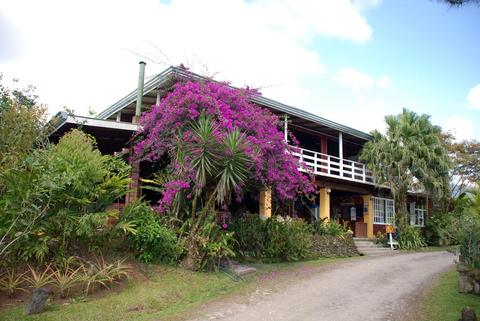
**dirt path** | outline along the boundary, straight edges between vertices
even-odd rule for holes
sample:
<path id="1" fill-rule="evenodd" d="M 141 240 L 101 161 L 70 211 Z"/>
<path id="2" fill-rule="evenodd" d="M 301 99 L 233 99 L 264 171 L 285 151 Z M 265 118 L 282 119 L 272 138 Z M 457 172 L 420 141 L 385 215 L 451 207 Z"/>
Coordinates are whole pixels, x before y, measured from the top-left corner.
<path id="1" fill-rule="evenodd" d="M 426 252 L 355 260 L 333 265 L 323 271 L 284 287 L 280 291 L 274 292 L 259 286 L 257 290 L 241 298 L 235 298 L 234 302 L 218 302 L 199 313 L 195 321 L 219 320 L 226 321 L 314 321 L 390 321 L 406 319 L 412 309 L 412 304 L 426 285 L 440 273 L 446 271 L 453 263 L 453 256 L 445 252 Z"/>

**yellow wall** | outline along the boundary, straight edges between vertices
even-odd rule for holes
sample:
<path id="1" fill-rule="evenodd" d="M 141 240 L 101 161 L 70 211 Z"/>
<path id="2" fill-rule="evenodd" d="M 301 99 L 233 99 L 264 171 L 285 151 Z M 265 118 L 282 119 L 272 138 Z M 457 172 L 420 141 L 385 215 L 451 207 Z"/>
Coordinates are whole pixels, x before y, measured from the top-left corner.
<path id="1" fill-rule="evenodd" d="M 329 194 L 330 189 L 328 188 L 320 188 L 319 193 L 319 211 L 320 219 L 325 219 L 325 217 L 328 221 L 330 218 L 330 192 Z"/>
<path id="2" fill-rule="evenodd" d="M 265 188 L 267 189 L 262 189 L 260 192 L 259 200 L 260 206 L 259 211 L 260 217 L 265 219 L 271 217 L 272 215 L 272 202 L 271 189 L 269 188 Z"/>
<path id="3" fill-rule="evenodd" d="M 373 195 L 365 195 L 363 196 L 364 206 L 364 214 L 363 212 L 364 218 L 364 223 L 367 223 L 367 237 L 372 239 L 374 235 L 373 230 L 373 202 L 371 196 Z"/>

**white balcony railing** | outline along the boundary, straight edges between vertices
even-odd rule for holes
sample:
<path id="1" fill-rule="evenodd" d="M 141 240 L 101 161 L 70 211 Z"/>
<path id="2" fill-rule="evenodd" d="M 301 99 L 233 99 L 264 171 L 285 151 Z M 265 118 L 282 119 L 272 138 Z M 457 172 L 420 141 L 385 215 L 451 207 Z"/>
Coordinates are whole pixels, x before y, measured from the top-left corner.
<path id="1" fill-rule="evenodd" d="M 297 157 L 303 163 L 305 168 L 299 168 L 303 171 L 306 170 L 316 175 L 326 176 L 346 180 L 368 184 L 374 184 L 374 178 L 372 172 L 366 168 L 365 164 L 347 159 L 341 159 L 334 156 L 313 151 L 296 147 L 293 147 L 294 150 L 293 155 Z"/>

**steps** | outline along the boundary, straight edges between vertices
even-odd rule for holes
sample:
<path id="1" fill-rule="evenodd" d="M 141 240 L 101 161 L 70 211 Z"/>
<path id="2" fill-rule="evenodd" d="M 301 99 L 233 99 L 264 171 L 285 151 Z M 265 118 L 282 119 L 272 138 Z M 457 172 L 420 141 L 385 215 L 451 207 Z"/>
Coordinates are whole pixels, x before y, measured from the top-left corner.
<path id="1" fill-rule="evenodd" d="M 372 241 L 368 239 L 364 238 L 353 238 L 355 245 L 360 253 L 363 255 L 368 256 L 380 256 L 393 255 L 397 253 L 399 252 L 395 250 L 392 250 L 379 244 L 376 244 Z"/>

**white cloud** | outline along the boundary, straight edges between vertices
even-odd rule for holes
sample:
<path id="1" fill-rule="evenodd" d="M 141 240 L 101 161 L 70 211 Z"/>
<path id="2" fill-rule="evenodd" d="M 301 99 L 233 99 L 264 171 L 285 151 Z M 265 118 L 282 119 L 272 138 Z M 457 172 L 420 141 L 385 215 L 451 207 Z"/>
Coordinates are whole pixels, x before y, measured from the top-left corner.
<path id="1" fill-rule="evenodd" d="M 470 89 L 469 92 L 467 96 L 467 100 L 469 104 L 469 106 L 476 109 L 480 109 L 480 84 L 477 84 L 477 85 Z"/>
<path id="2" fill-rule="evenodd" d="M 308 93 L 301 85 L 302 78 L 325 73 L 325 68 L 316 52 L 307 48 L 309 42 L 317 36 L 333 37 L 361 43 L 372 39 L 372 29 L 368 24 L 359 7 L 348 0 L 325 1 L 291 0 L 276 1 L 270 0 L 243 1 L 239 0 L 214 0 L 200 1 L 174 0 L 164 3 L 153 0 L 123 1 L 112 0 L 100 1 L 89 0 L 72 2 L 56 0 L 28 1 L 7 0 L 2 2 L 1 15 L 9 19 L 22 41 L 23 54 L 14 59 L 0 61 L 0 67 L 6 78 L 15 76 L 38 87 L 38 92 L 54 113 L 61 104 L 73 108 L 80 114 L 86 114 L 89 106 L 93 106 L 98 112 L 136 87 L 138 57 L 134 52 L 150 56 L 161 56 L 159 66 L 147 60 L 147 77 L 159 72 L 168 65 L 183 63 L 192 67 L 193 71 L 202 71 L 204 65 L 208 66 L 210 73 L 220 72 L 216 78 L 230 80 L 239 85 L 265 86 L 264 94 L 286 102 L 299 104 Z"/>
<path id="3" fill-rule="evenodd" d="M 457 115 L 452 115 L 454 116 L 449 117 L 447 121 L 443 127 L 448 131 L 452 132 L 456 139 L 461 140 L 470 139 L 474 139 L 474 124 L 470 119 L 462 117 Z"/>
<path id="4" fill-rule="evenodd" d="M 332 77 L 332 81 L 341 86 L 351 89 L 354 93 L 359 94 L 363 90 L 370 89 L 376 87 L 386 89 L 391 86 L 391 80 L 388 76 L 383 76 L 376 81 L 373 77 L 354 68 L 342 68 Z"/>
<path id="5" fill-rule="evenodd" d="M 392 83 L 391 79 L 387 76 L 384 76 L 379 79 L 378 79 L 376 83 L 377 87 L 384 89 L 387 89 L 391 87 L 391 83 Z"/>

